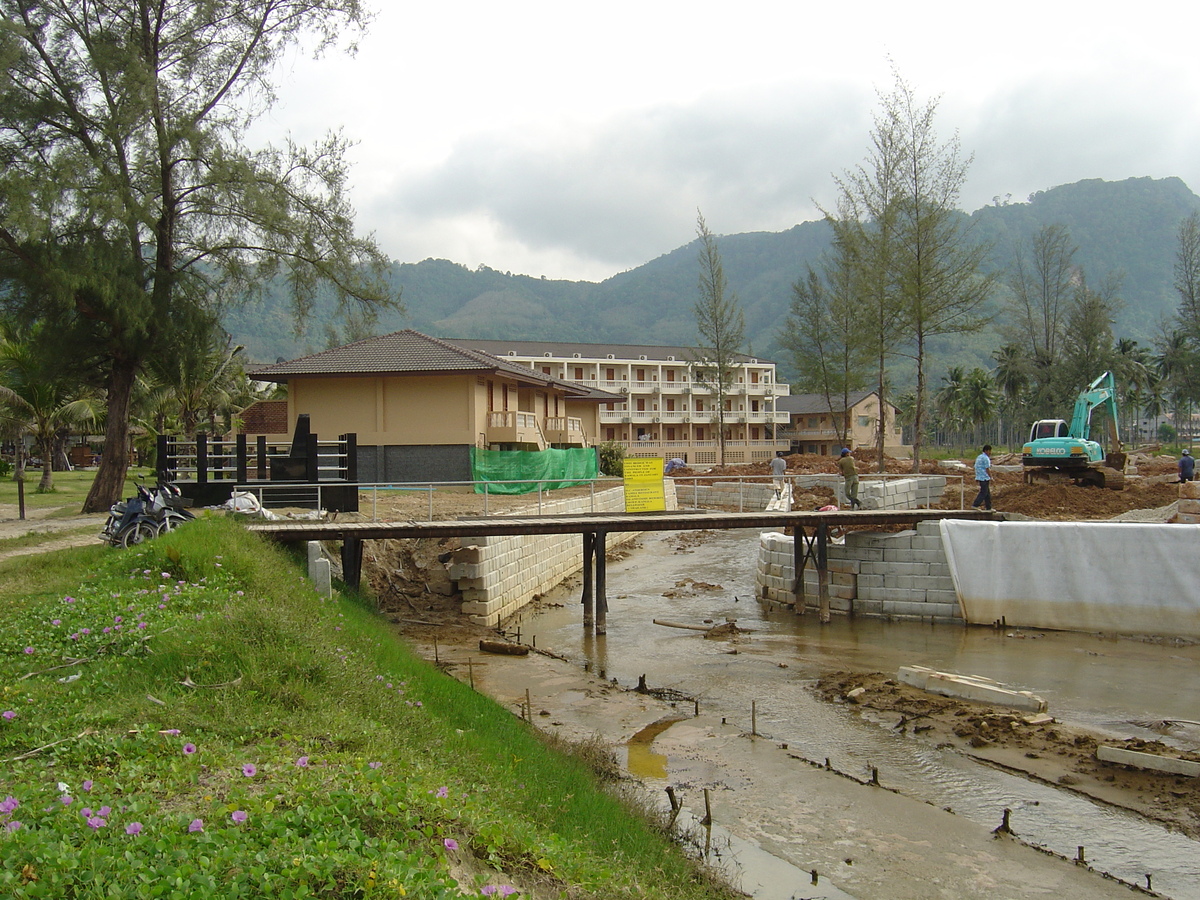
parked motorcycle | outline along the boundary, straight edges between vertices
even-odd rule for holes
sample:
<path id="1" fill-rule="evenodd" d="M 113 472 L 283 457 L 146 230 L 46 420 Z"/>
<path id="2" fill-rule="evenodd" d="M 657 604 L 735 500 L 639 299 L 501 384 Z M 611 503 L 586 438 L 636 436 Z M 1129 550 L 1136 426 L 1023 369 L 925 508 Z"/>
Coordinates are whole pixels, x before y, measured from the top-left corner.
<path id="1" fill-rule="evenodd" d="M 140 482 L 136 487 L 135 496 L 119 501 L 110 508 L 110 515 L 99 537 L 114 547 L 127 548 L 156 537 L 161 533 L 172 530 L 195 516 L 187 509 L 178 486 L 170 482 L 163 482 L 150 489 Z"/>

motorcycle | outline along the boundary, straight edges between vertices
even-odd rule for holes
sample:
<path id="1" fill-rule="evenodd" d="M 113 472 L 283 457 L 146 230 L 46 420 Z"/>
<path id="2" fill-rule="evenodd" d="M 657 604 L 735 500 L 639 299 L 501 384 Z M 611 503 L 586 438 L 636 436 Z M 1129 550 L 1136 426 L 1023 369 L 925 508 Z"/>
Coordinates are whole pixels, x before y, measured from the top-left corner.
<path id="1" fill-rule="evenodd" d="M 161 533 L 172 530 L 187 521 L 194 519 L 194 515 L 187 509 L 178 486 L 170 482 L 161 482 L 152 490 L 141 483 L 137 484 L 135 496 L 117 502 L 110 509 L 110 515 L 99 537 L 114 547 L 127 548 L 156 537 Z"/>

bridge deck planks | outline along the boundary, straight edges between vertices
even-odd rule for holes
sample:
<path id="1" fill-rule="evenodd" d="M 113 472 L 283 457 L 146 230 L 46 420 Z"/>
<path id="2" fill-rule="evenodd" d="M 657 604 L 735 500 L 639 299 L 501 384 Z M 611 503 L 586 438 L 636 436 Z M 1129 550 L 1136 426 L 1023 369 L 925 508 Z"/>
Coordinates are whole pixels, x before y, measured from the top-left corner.
<path id="1" fill-rule="evenodd" d="M 249 530 L 279 542 L 321 540 L 465 537 L 490 535 L 541 534 L 582 534 L 604 532 L 686 531 L 704 529 L 755 528 L 781 529 L 791 526 L 805 530 L 825 526 L 913 525 L 922 521 L 947 519 L 998 520 L 991 512 L 968 510 L 886 510 L 882 511 L 788 512 L 673 512 L 662 514 L 589 514 L 570 516 L 496 516 L 454 520 L 377 522 L 258 522 L 248 525 Z"/>

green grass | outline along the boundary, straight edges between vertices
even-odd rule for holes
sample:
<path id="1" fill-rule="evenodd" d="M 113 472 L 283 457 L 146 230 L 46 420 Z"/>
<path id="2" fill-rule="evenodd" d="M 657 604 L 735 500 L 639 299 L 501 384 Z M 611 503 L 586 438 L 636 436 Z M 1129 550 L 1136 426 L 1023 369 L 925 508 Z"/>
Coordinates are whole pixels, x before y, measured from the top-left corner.
<path id="1" fill-rule="evenodd" d="M 258 541 L 229 519 L 210 517 L 130 551 L 86 547 L 0 565 L 0 832 L 0 895 L 13 898 L 394 897 L 519 896 L 589 898 L 692 898 L 729 896 L 573 756 L 562 754 L 495 703 L 414 656 L 359 597 L 317 597 L 293 556 Z"/>
<path id="2" fill-rule="evenodd" d="M 79 513 L 95 476 L 95 470 L 79 470 L 53 473 L 53 491 L 46 493 L 38 493 L 37 489 L 41 476 L 41 469 L 27 469 L 24 490 L 24 501 L 27 510 L 54 510 L 53 515 L 75 515 Z M 10 476 L 0 479 L 0 504 L 18 505 L 19 486 Z M 126 480 L 126 490 L 122 496 L 133 496 L 138 475 L 144 477 L 149 484 L 155 479 L 153 470 L 140 468 L 129 470 Z"/>

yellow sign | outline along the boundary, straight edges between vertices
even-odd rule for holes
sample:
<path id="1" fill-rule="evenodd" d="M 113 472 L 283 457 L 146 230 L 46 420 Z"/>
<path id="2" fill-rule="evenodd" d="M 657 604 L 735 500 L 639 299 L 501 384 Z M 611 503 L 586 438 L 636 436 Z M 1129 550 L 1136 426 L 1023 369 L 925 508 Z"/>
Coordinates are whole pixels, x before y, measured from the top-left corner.
<path id="1" fill-rule="evenodd" d="M 665 510 L 665 500 L 663 480 L 664 463 L 662 458 L 625 458 L 624 463 L 624 496 L 626 512 L 648 512 Z"/>

